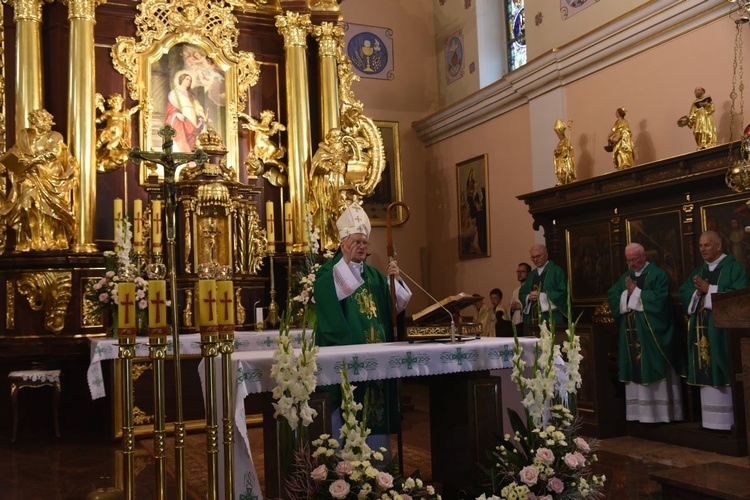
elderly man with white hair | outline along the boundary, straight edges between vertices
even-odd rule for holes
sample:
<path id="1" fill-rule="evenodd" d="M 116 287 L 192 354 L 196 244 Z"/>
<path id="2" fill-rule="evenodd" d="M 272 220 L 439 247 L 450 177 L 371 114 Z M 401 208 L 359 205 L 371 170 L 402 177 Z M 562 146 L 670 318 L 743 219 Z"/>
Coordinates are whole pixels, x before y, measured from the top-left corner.
<path id="1" fill-rule="evenodd" d="M 608 299 L 612 314 L 619 328 L 619 380 L 625 383 L 626 395 L 626 420 L 647 423 L 668 422 L 683 419 L 680 382 L 677 374 L 683 371 L 683 358 L 678 351 L 673 322 L 674 313 L 670 297 L 668 274 L 654 263 L 648 261 L 644 247 L 638 243 L 629 243 L 624 250 L 628 269 L 608 291 Z"/>
<path id="2" fill-rule="evenodd" d="M 339 250 L 332 260 L 321 267 L 316 276 L 314 287 L 314 295 L 317 311 L 316 339 L 319 346 L 365 344 L 392 341 L 391 304 L 389 283 L 385 275 L 365 262 L 368 252 L 370 229 L 369 219 L 360 205 L 351 203 L 336 222 L 341 241 Z M 362 403 L 366 391 L 368 395 L 368 404 L 364 406 L 368 410 L 367 423 L 373 434 L 392 434 L 400 430 L 400 418 L 397 412 L 394 381 L 374 381 L 356 384 L 355 400 Z M 399 276 L 399 269 L 395 261 L 391 261 L 385 272 L 396 279 L 396 309 L 398 313 L 404 312 L 412 293 Z M 340 402 L 334 397 L 334 409 Z"/>

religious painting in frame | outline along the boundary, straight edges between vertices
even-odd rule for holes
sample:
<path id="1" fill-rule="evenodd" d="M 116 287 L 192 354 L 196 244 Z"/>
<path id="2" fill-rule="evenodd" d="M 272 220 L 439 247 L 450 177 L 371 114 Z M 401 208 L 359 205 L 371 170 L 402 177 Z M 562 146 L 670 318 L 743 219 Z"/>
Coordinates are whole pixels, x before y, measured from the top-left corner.
<path id="1" fill-rule="evenodd" d="M 219 134 L 227 150 L 227 165 L 238 169 L 242 164 L 239 157 L 238 113 L 245 110 L 249 87 L 258 82 L 259 67 L 252 53 L 234 51 L 239 32 L 236 26 L 237 20 L 230 7 L 211 1 L 188 5 L 183 9 L 171 10 L 167 4 L 154 0 L 146 0 L 139 6 L 140 12 L 136 18 L 137 38 L 119 37 L 112 49 L 112 59 L 115 69 L 126 77 L 130 98 L 139 103 L 139 149 L 146 151 L 160 151 L 164 141 L 158 131 L 167 123 L 177 131 L 171 143 L 173 152 L 192 152 L 195 148 L 198 135 L 211 129 Z M 161 180 L 163 176 L 163 167 L 145 162 L 139 170 L 139 182 L 145 183 L 149 175 L 156 173 Z M 222 25 L 221 31 L 214 28 L 218 25 Z"/>
<path id="2" fill-rule="evenodd" d="M 745 199 L 718 203 L 701 207 L 701 231 L 711 230 L 716 231 L 722 238 L 724 253 L 731 255 L 748 271 L 750 271 L 750 236 L 744 229 L 750 225 L 750 210 Z"/>
<path id="3" fill-rule="evenodd" d="M 612 260 L 610 241 L 610 230 L 609 221 L 604 221 L 571 228 L 566 230 L 566 238 L 568 262 L 567 261 L 568 274 L 570 278 L 571 296 L 577 300 L 600 299 L 605 296 L 613 281 Z"/>
<path id="4" fill-rule="evenodd" d="M 380 182 L 375 187 L 372 193 L 363 199 L 363 207 L 371 222 L 372 226 L 386 226 L 387 216 L 387 208 L 391 203 L 403 201 L 403 193 L 402 174 L 400 156 L 399 123 L 391 121 L 374 121 L 381 134 L 383 141 L 386 165 L 382 173 Z M 403 224 L 405 217 L 404 210 L 397 206 L 391 215 L 394 226 Z"/>
<path id="5" fill-rule="evenodd" d="M 627 243 L 637 242 L 644 247 L 648 261 L 656 264 L 668 273 L 670 281 L 670 293 L 676 294 L 685 274 L 683 269 L 681 227 L 681 218 L 678 210 L 664 212 L 628 218 L 626 221 Z M 624 254 L 619 258 L 625 259 Z"/>
<path id="6" fill-rule="evenodd" d="M 486 257 L 490 257 L 490 237 L 488 185 L 488 155 L 484 154 L 456 164 L 457 180 L 459 259 L 468 259 Z"/>

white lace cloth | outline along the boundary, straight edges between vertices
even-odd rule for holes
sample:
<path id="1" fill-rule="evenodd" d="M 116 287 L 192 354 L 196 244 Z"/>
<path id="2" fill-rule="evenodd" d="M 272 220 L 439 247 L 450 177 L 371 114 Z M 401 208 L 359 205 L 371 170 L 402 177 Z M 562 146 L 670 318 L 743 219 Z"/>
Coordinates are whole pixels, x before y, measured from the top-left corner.
<path id="1" fill-rule="evenodd" d="M 21 370 L 8 373 L 8 379 L 20 379 L 26 381 L 41 382 L 56 383 L 60 381 L 61 370 Z"/>
<path id="2" fill-rule="evenodd" d="M 410 344 L 405 342 L 325 347 L 321 348 L 317 360 L 318 368 L 317 385 L 340 384 L 343 365 L 345 358 L 349 379 L 354 385 L 360 381 L 390 379 L 464 372 L 512 368 L 514 338 L 484 337 L 464 343 L 452 344 L 439 342 Z M 234 498 L 263 498 L 259 487 L 247 433 L 244 399 L 248 394 L 272 391 L 276 385 L 271 373 L 273 351 L 259 352 L 241 352 L 233 354 L 232 368 L 236 378 L 234 460 L 235 465 Z M 529 365 L 533 360 L 533 347 L 539 339 L 530 337 L 519 339 L 524 352 L 524 358 Z M 203 383 L 204 371 L 201 367 L 199 372 Z M 223 432 L 221 428 L 219 441 L 223 441 Z M 224 467 L 222 458 L 219 466 Z M 223 492 L 223 484 L 219 487 Z"/>
<path id="3" fill-rule="evenodd" d="M 92 399 L 103 398 L 106 394 L 103 378 L 102 361 L 115 359 L 119 356 L 118 340 L 111 338 L 97 338 L 90 341 L 90 363 L 87 374 L 88 383 Z M 275 350 L 278 331 L 266 331 L 254 332 L 235 332 L 235 351 Z M 200 335 L 195 334 L 180 335 L 180 355 L 200 354 Z M 148 358 L 149 354 L 148 341 L 146 337 L 138 337 L 135 352 L 136 357 Z M 301 341 L 301 330 L 291 330 L 293 346 L 298 347 Z M 173 352 L 173 344 L 169 336 L 167 346 L 167 355 L 171 356 Z"/>

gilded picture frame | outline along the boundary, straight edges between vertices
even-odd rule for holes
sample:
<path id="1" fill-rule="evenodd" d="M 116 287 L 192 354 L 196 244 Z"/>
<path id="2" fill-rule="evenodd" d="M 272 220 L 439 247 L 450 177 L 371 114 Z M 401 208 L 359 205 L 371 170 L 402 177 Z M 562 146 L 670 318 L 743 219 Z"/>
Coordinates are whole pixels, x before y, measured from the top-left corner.
<path id="1" fill-rule="evenodd" d="M 379 182 L 371 194 L 363 199 L 363 207 L 369 218 L 372 226 L 386 226 L 387 214 L 387 208 L 392 202 L 403 202 L 403 193 L 402 170 L 400 155 L 399 125 L 398 121 L 381 121 L 373 120 L 381 134 L 383 141 L 386 165 Z M 392 224 L 397 225 L 403 224 L 405 215 L 402 207 L 397 207 L 392 216 Z"/>
<path id="2" fill-rule="evenodd" d="M 457 199 L 459 258 L 463 260 L 468 259 L 488 257 L 491 255 L 490 240 L 490 224 L 489 217 L 490 213 L 488 179 L 488 154 L 483 154 L 461 162 L 456 165 L 457 189 Z"/>
<path id="3" fill-rule="evenodd" d="M 158 133 L 159 129 L 167 123 L 176 129 L 173 152 L 189 152 L 195 149 L 197 135 L 211 127 L 220 135 L 227 149 L 227 164 L 235 167 L 240 165 L 237 113 L 236 106 L 233 110 L 230 103 L 236 103 L 238 97 L 236 66 L 230 61 L 207 40 L 187 34 L 167 38 L 161 44 L 157 44 L 142 57 L 142 75 L 146 84 L 143 88 L 141 102 L 149 103 L 148 112 L 140 112 L 140 138 L 141 150 L 161 150 L 162 140 Z M 149 168 L 155 168 L 160 179 L 164 176 L 161 167 L 146 164 L 140 173 L 140 182 L 145 182 Z"/>
<path id="4" fill-rule="evenodd" d="M 685 275 L 683 259 L 683 254 L 681 232 L 681 217 L 679 209 L 669 211 L 631 217 L 626 220 L 626 235 L 628 243 L 636 242 L 644 247 L 648 261 L 656 264 L 668 273 L 670 281 L 670 292 L 675 295 Z M 625 258 L 623 253 L 621 259 Z"/>
<path id="5" fill-rule="evenodd" d="M 701 220 L 701 231 L 712 230 L 717 232 L 722 238 L 722 246 L 724 253 L 731 255 L 744 267 L 746 271 L 750 272 L 750 235 L 745 231 L 745 227 L 750 226 L 750 210 L 744 198 L 731 201 L 705 205 L 700 208 Z M 697 245 L 695 251 L 697 252 Z"/>

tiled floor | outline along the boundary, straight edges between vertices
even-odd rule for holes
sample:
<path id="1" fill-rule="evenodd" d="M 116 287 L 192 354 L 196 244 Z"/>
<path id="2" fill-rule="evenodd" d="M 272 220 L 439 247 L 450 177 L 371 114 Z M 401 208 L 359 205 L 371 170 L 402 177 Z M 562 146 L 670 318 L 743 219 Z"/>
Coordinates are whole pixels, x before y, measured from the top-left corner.
<path id="1" fill-rule="evenodd" d="M 118 469 L 116 456 L 121 444 L 111 442 L 103 435 L 71 435 L 63 433 L 62 440 L 55 440 L 50 429 L 41 429 L 35 433 L 29 432 L 19 433 L 18 443 L 11 445 L 8 432 L 0 440 L 0 500 L 53 499 L 84 499 L 94 488 L 113 484 Z M 649 473 L 710 462 L 719 462 L 738 466 L 750 472 L 750 460 L 746 457 L 731 457 L 628 437 L 601 440 L 595 473 L 607 475 L 606 498 L 618 499 L 662 499 L 660 485 L 649 479 Z M 414 410 L 407 413 L 404 427 L 405 455 L 405 469 L 408 473 L 418 467 L 425 478 L 431 478 L 431 466 L 429 458 L 429 417 L 424 408 L 422 396 L 417 392 L 414 401 Z M 138 500 L 153 498 L 154 475 L 151 471 L 151 457 L 145 448 L 139 446 L 136 455 L 136 466 L 139 470 L 136 486 Z M 252 448 L 262 447 L 261 429 L 250 429 Z M 201 474 L 193 474 L 190 480 L 197 485 L 193 498 L 200 498 Z M 199 445 L 204 442 L 197 436 L 190 440 Z M 111 479 L 101 480 L 101 475 L 108 475 Z"/>

